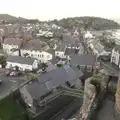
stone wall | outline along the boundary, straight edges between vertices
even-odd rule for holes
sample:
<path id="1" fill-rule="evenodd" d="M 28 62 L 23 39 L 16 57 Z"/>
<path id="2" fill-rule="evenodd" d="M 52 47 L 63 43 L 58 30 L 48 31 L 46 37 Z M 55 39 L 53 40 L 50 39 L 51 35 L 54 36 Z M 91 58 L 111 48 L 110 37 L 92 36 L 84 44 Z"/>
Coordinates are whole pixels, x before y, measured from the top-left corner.
<path id="1" fill-rule="evenodd" d="M 87 79 L 85 83 L 84 93 L 84 97 L 83 104 L 80 110 L 79 117 L 78 115 L 78 120 L 90 120 L 92 116 L 94 116 L 95 111 L 99 102 L 104 96 L 104 95 L 106 92 L 106 90 L 108 82 L 108 76 L 106 76 L 102 74 L 99 74 L 97 75 Z"/>
<path id="2" fill-rule="evenodd" d="M 117 86 L 116 97 L 115 110 L 116 120 L 120 120 L 120 74 L 119 76 L 118 82 Z"/>

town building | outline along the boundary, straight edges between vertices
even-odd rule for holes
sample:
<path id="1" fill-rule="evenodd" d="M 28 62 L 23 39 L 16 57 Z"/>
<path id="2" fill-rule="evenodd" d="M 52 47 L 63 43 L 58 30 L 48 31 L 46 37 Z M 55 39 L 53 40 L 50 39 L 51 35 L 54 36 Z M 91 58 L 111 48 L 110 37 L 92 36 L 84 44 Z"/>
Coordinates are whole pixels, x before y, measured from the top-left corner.
<path id="1" fill-rule="evenodd" d="M 65 44 L 62 44 L 58 46 L 55 51 L 55 57 L 58 57 L 62 59 L 66 58 L 65 53 Z"/>
<path id="2" fill-rule="evenodd" d="M 119 67 L 120 69 L 120 46 L 115 46 L 117 47 L 113 48 L 111 56 L 111 63 L 113 63 Z"/>
<path id="3" fill-rule="evenodd" d="M 82 72 L 77 69 L 74 69 L 69 66 L 70 65 L 66 65 L 60 68 L 55 69 L 49 72 L 44 73 L 38 76 L 36 80 L 31 81 L 22 87 L 20 89 L 21 96 L 24 101 L 28 107 L 29 110 L 35 114 L 35 113 L 44 111 L 47 107 L 46 105 L 48 105 L 48 108 L 50 103 L 63 95 L 65 95 L 61 90 L 64 89 L 64 90 L 67 89 L 68 91 L 73 89 L 71 87 L 75 86 L 77 81 L 80 81 L 80 77 L 84 74 Z M 74 93 L 73 91 L 71 95 L 71 93 L 67 92 L 68 94 L 66 95 L 71 96 L 75 94 Z M 52 108 L 54 106 L 51 106 L 51 110 Z"/>
<path id="4" fill-rule="evenodd" d="M 52 58 L 52 54 L 51 54 L 48 52 L 46 51 L 50 48 L 49 47 L 46 43 L 42 42 L 39 40 L 32 40 L 28 42 L 23 44 L 20 50 L 22 58 L 23 57 L 29 57 L 34 58 L 40 61 L 41 62 L 47 62 L 51 60 Z"/>
<path id="5" fill-rule="evenodd" d="M 8 56 L 8 57 L 6 61 L 6 68 L 8 69 L 16 67 L 18 67 L 20 71 L 32 71 L 38 68 L 38 61 L 33 58 L 27 58 L 19 56 Z"/>
<path id="6" fill-rule="evenodd" d="M 104 46 L 100 44 L 101 43 L 97 40 L 91 40 L 90 42 L 89 40 L 88 47 L 93 51 L 94 55 L 97 55 L 97 57 L 102 56 L 108 56 L 112 53 L 109 51 L 105 50 Z"/>
<path id="7" fill-rule="evenodd" d="M 13 49 L 19 50 L 21 46 L 23 41 L 21 39 L 17 38 L 7 38 L 4 40 L 3 47 L 4 52 L 8 54 L 8 55 L 11 54 Z M 17 55 L 19 56 L 19 51 Z"/>
<path id="8" fill-rule="evenodd" d="M 82 70 L 82 71 L 86 71 L 85 70 L 89 72 L 95 71 L 95 70 L 99 68 L 99 63 L 97 61 L 97 57 L 95 55 L 89 54 L 83 54 L 81 55 L 74 55 L 71 57 L 70 64 L 71 66 L 75 66 Z"/>
<path id="9" fill-rule="evenodd" d="M 87 31 L 84 35 L 85 40 L 86 39 L 90 39 L 94 38 L 93 34 L 89 31 Z"/>

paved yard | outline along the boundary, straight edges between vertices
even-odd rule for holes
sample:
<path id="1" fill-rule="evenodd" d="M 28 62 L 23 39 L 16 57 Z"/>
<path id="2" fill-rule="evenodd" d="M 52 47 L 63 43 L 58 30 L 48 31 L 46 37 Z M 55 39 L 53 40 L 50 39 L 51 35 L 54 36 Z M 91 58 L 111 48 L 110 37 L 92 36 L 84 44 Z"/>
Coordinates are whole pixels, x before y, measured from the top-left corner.
<path id="1" fill-rule="evenodd" d="M 104 106 L 99 112 L 98 117 L 97 115 L 97 120 L 115 120 L 114 115 L 114 110 L 113 112 L 114 104 L 112 101 L 108 100 L 106 100 L 104 104 Z"/>
<path id="2" fill-rule="evenodd" d="M 114 99 L 113 101 L 114 97 L 113 99 L 114 95 L 109 95 L 105 97 L 107 98 L 104 100 L 103 99 L 103 104 L 101 109 L 99 110 L 95 120 L 115 120 L 114 115 Z"/>
<path id="3" fill-rule="evenodd" d="M 0 99 L 4 98 L 5 97 L 10 94 L 10 93 L 14 91 L 21 85 L 30 80 L 31 76 L 33 76 L 33 74 L 31 73 L 26 74 L 28 75 L 23 75 L 19 77 L 14 77 L 4 76 L 4 73 L 5 69 L 0 69 L 0 78 L 3 82 L 0 86 Z"/>

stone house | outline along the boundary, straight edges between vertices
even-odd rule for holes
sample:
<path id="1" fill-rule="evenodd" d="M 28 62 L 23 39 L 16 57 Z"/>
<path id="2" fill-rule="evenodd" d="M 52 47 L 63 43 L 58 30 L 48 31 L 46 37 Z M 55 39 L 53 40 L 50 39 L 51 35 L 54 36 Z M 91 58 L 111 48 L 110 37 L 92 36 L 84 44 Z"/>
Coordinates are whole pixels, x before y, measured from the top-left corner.
<path id="1" fill-rule="evenodd" d="M 22 87 L 20 89 L 21 96 L 24 101 L 30 110 L 34 113 L 35 113 L 42 107 L 41 111 L 42 110 L 44 110 L 44 104 L 41 104 L 44 99 L 46 98 L 46 103 L 48 104 L 50 100 L 52 101 L 57 98 L 57 97 L 62 94 L 58 94 L 58 88 L 62 87 L 63 88 L 72 88 L 70 87 L 75 86 L 76 83 L 83 74 L 82 72 L 77 69 L 74 69 L 72 68 L 68 65 L 58 68 L 49 72 L 47 72 L 38 76 L 37 79 L 38 80 L 31 81 Z"/>

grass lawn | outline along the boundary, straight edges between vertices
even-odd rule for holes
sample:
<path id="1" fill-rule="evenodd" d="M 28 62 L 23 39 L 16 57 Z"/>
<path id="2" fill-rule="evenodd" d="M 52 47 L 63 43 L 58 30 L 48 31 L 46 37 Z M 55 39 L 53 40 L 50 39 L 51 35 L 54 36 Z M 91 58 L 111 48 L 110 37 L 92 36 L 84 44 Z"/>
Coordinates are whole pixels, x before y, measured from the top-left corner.
<path id="1" fill-rule="evenodd" d="M 25 112 L 23 107 L 18 103 L 16 103 L 18 102 L 14 100 L 12 95 L 10 95 L 10 96 L 6 98 L 1 101 L 0 102 L 0 120 L 28 120 L 27 117 L 24 112 Z"/>

